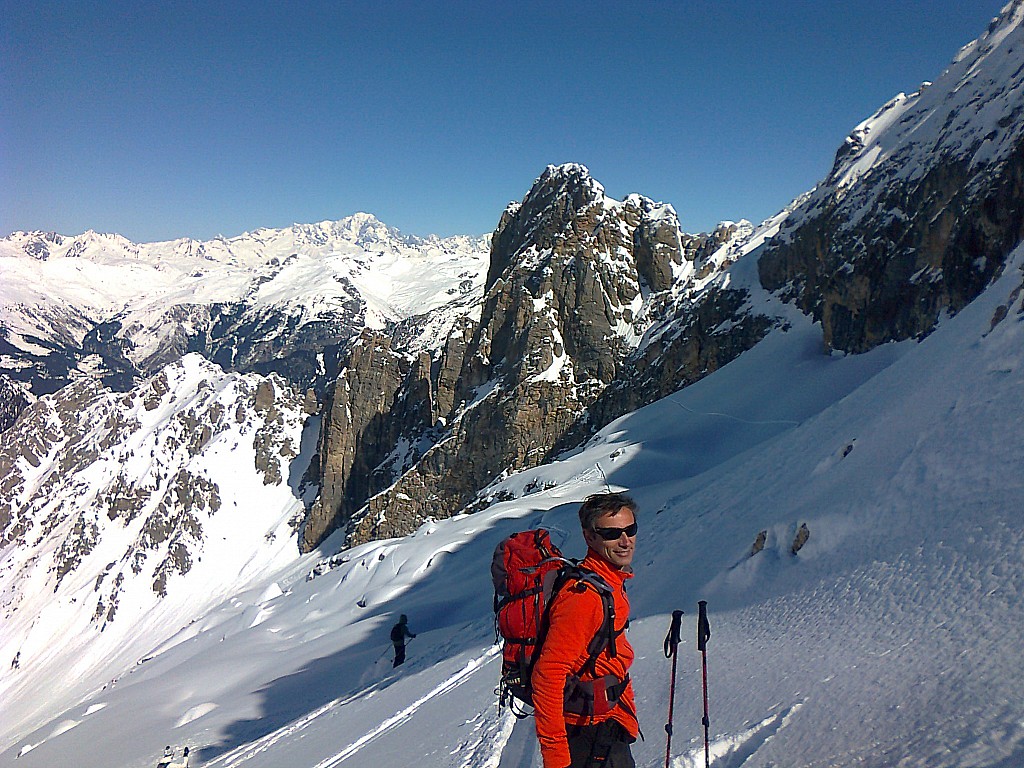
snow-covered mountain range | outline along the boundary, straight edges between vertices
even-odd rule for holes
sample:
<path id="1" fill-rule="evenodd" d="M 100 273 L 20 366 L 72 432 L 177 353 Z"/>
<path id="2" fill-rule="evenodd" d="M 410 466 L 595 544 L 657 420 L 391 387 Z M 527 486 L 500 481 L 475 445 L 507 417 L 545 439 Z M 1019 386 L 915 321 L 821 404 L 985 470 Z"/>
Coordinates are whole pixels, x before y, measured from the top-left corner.
<path id="1" fill-rule="evenodd" d="M 227 373 L 196 354 L 189 354 L 129 393 L 114 393 L 86 376 L 56 393 L 39 399 L 5 436 L 0 455 L 2 482 L 3 559 L 0 563 L 0 605 L 4 627 L 3 646 L 12 673 L 4 682 L 4 697 L 46 705 L 54 689 L 65 690 L 67 678 L 87 687 L 96 670 L 94 656 L 125 661 L 141 652 L 136 635 L 147 637 L 156 625 L 175 632 L 183 615 L 216 605 L 232 593 L 237 582 L 295 560 L 295 533 L 301 524 L 304 477 L 294 475 L 315 444 L 315 434 L 302 440 L 307 419 L 302 400 L 281 378 Z M 182 589 L 182 578 L 196 586 Z"/>
<path id="2" fill-rule="evenodd" d="M 443 306 L 459 311 L 459 299 L 478 294 L 487 267 L 488 237 L 419 238 L 402 234 L 363 212 L 340 220 L 276 230 L 267 229 L 203 242 L 188 239 L 146 244 L 135 244 L 120 236 L 89 232 L 76 237 L 21 231 L 0 240 L 0 269 L 5 277 L 0 287 L 0 372 L 30 385 L 36 395 L 57 390 L 79 372 L 97 375 L 116 388 L 124 390 L 189 352 L 199 352 L 228 370 L 278 372 L 299 386 L 311 386 L 336 373 L 324 359 L 334 357 L 365 327 L 382 328 Z"/>
<path id="3" fill-rule="evenodd" d="M 151 766 L 167 743 L 191 746 L 195 765 L 423 765 L 491 768 L 530 741 L 494 703 L 495 664 L 487 562 L 501 534 L 548 524 L 576 555 L 575 507 L 589 492 L 627 487 L 641 503 L 641 543 L 631 594 L 639 712 L 649 741 L 636 745 L 639 766 L 663 765 L 667 670 L 660 648 L 671 611 L 707 599 L 712 609 L 712 718 L 716 766 L 912 766 L 1013 768 L 1024 763 L 1024 658 L 1009 639 L 1024 616 L 1024 539 L 1021 535 L 1024 377 L 1024 0 L 1014 0 L 933 84 L 895 100 L 854 130 L 824 182 L 761 226 L 739 221 L 704 236 L 681 233 L 672 207 L 637 195 L 613 201 L 581 165 L 552 166 L 503 214 L 491 238 L 409 239 L 368 216 L 212 241 L 135 245 L 115 236 L 16 234 L 0 243 L 4 431 L 0 457 L 0 760 L 20 765 Z M 680 719 L 694 726 L 674 741 L 674 768 L 700 765 L 698 655 L 682 665 Z M 389 671 L 387 628 L 403 612 L 419 635 L 400 674 Z M 791 544 L 802 526 L 811 536 L 797 553 Z"/>

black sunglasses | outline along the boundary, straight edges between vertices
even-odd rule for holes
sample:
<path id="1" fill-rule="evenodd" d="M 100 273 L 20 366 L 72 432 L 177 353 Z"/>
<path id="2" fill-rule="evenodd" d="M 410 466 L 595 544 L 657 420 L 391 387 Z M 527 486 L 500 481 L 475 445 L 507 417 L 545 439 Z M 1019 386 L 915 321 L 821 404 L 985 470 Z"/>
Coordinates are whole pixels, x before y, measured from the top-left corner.
<path id="1" fill-rule="evenodd" d="M 637 533 L 639 524 L 635 521 L 628 526 L 623 528 L 605 527 L 596 527 L 592 529 L 600 538 L 606 541 L 613 541 L 619 539 L 624 532 L 629 537 L 634 537 Z"/>

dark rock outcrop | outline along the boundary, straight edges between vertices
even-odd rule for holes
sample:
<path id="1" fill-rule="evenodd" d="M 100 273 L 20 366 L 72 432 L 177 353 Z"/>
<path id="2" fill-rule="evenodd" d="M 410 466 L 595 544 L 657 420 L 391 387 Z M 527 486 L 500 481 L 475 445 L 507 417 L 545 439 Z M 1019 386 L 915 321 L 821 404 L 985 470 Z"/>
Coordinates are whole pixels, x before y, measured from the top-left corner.
<path id="1" fill-rule="evenodd" d="M 761 530 L 757 535 L 750 551 L 749 556 L 752 557 L 764 550 L 767 540 L 767 530 Z"/>
<path id="2" fill-rule="evenodd" d="M 789 241 L 770 245 L 759 264 L 761 280 L 769 290 L 777 290 L 822 322 L 826 346 L 848 352 L 864 352 L 884 342 L 917 337 L 932 330 L 943 312 L 956 313 L 976 297 L 1000 271 L 1006 256 L 1024 237 L 1024 141 L 1002 167 L 989 173 L 982 188 L 964 159 L 945 158 L 918 181 L 886 189 L 854 230 L 846 226 L 851 212 L 838 200 L 825 204 L 823 212 L 793 233 Z"/>
<path id="3" fill-rule="evenodd" d="M 19 415 L 32 401 L 31 396 L 17 383 L 5 375 L 0 374 L 0 432 L 4 432 L 13 425 Z"/>
<path id="4" fill-rule="evenodd" d="M 392 351 L 389 337 L 366 330 L 351 349 L 346 366 L 327 403 L 318 454 L 320 458 L 320 495 L 307 515 L 300 544 L 303 551 L 309 551 L 340 525 L 337 510 L 358 509 L 372 493 L 389 484 L 419 456 L 412 439 L 429 429 L 433 422 L 432 407 L 437 405 L 431 396 L 430 359 L 424 355 L 411 359 Z M 404 454 L 398 444 L 407 436 Z"/>
<path id="5" fill-rule="evenodd" d="M 790 551 L 792 555 L 797 555 L 810 538 L 810 532 L 806 523 L 801 523 L 800 527 L 797 530 L 791 545 Z"/>

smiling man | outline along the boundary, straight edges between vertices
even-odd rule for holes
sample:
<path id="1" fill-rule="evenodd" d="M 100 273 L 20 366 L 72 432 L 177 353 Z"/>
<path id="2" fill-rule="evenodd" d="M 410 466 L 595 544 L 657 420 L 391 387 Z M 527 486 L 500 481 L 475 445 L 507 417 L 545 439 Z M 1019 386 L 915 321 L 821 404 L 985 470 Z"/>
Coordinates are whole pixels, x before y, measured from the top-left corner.
<path id="1" fill-rule="evenodd" d="M 613 493 L 588 496 L 578 512 L 588 552 L 581 564 L 581 578 L 560 590 L 550 604 L 549 627 L 533 671 L 532 682 L 537 734 L 545 768 L 634 768 L 629 746 L 639 734 L 633 691 L 628 672 L 635 655 L 624 633 L 629 620 L 629 602 L 624 590 L 625 580 L 632 577 L 631 563 L 635 552 L 637 530 L 636 503 L 627 495 Z"/>

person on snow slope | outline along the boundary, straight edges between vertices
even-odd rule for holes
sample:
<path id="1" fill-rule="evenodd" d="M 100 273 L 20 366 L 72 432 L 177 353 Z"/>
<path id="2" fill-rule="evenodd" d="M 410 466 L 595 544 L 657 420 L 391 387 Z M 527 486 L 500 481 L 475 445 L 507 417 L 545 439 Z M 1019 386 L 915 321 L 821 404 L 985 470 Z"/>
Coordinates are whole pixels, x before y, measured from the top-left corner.
<path id="1" fill-rule="evenodd" d="M 545 768 L 635 768 L 629 745 L 636 740 L 639 730 L 632 685 L 628 673 L 635 655 L 624 633 L 628 623 L 629 603 L 623 584 L 631 577 L 637 530 L 637 504 L 625 494 L 611 493 L 588 496 L 578 513 L 588 553 L 580 565 L 601 577 L 612 590 L 613 614 L 606 619 L 607 609 L 599 591 L 582 580 L 559 591 L 550 604 L 549 625 L 531 677 L 537 734 Z"/>

